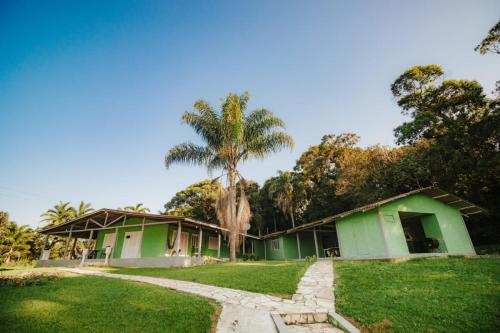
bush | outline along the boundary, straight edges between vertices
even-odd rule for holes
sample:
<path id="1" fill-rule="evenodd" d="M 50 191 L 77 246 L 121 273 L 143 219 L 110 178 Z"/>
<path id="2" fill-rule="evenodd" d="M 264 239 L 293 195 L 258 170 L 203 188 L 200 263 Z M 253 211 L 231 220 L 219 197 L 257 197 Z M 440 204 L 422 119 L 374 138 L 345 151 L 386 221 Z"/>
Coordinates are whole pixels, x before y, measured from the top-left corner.
<path id="1" fill-rule="evenodd" d="M 30 272 L 32 273 L 25 273 L 17 275 L 10 275 L 0 276 L 0 286 L 4 286 L 19 287 L 26 286 L 41 285 L 59 278 L 61 273 L 36 273 Z"/>
<path id="2" fill-rule="evenodd" d="M 305 259 L 306 263 L 309 265 L 317 261 L 317 257 L 314 255 L 312 256 L 306 256 Z"/>
<path id="3" fill-rule="evenodd" d="M 258 261 L 259 259 L 258 255 L 257 255 L 253 253 L 244 253 L 242 257 L 243 261 Z"/>

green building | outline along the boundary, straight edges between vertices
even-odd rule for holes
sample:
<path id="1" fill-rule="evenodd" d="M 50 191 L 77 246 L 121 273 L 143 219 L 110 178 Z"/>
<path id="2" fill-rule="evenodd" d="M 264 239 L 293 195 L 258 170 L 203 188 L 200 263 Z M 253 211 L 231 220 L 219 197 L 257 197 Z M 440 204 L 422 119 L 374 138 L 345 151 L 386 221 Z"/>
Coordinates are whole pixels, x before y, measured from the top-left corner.
<path id="1" fill-rule="evenodd" d="M 436 188 L 425 188 L 403 194 L 365 206 L 293 228 L 259 237 L 252 235 L 240 235 L 246 239 L 238 254 L 253 253 L 263 260 L 285 260 L 302 259 L 308 256 L 327 257 L 334 256 L 349 259 L 394 258 L 416 255 L 454 254 L 461 255 L 476 254 L 462 217 L 485 212 L 481 207 Z M 79 257 L 84 256 L 87 264 L 100 263 L 108 256 L 109 264 L 129 266 L 187 266 L 201 263 L 208 258 L 229 258 L 228 245 L 223 234 L 228 231 L 216 225 L 177 216 L 149 214 L 107 209 L 102 209 L 60 225 L 42 230 L 45 235 L 66 236 L 65 253 L 66 261 L 52 262 L 46 250 L 39 262 L 39 266 L 70 265 L 81 261 Z M 86 240 L 90 251 L 80 254 L 76 253 L 74 248 L 77 239 Z"/>
<path id="2" fill-rule="evenodd" d="M 321 257 L 335 256 L 348 259 L 392 258 L 416 255 L 448 254 L 465 255 L 476 254 L 463 218 L 471 215 L 485 212 L 482 208 L 451 194 L 436 188 L 425 188 L 406 193 L 313 222 L 301 225 L 291 229 L 261 237 L 265 244 L 258 254 L 269 259 L 295 259 L 313 255 Z"/>

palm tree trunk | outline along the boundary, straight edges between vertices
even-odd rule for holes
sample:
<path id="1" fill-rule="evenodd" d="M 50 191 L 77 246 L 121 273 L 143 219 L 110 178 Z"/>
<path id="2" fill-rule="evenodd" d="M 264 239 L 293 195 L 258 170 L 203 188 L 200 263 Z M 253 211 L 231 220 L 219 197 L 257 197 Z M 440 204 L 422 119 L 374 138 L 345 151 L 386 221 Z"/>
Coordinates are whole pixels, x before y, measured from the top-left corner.
<path id="1" fill-rule="evenodd" d="M 234 169 L 229 169 L 228 171 L 229 189 L 228 187 L 230 204 L 229 206 L 230 208 L 230 252 L 230 261 L 235 263 L 236 259 L 236 243 L 238 235 L 238 228 L 236 218 L 236 174 Z"/>

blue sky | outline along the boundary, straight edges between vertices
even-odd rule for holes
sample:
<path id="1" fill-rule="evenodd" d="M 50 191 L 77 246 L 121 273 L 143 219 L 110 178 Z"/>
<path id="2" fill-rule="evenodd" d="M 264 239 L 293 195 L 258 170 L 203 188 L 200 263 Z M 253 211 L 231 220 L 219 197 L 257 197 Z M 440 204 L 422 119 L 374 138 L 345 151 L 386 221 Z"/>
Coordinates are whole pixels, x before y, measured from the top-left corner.
<path id="1" fill-rule="evenodd" d="M 389 86 L 399 74 L 412 65 L 434 63 L 442 65 L 449 78 L 476 79 L 490 92 L 500 74 L 500 57 L 493 55 L 481 56 L 472 49 L 500 17 L 500 1 L 199 1 L 0 1 L 0 210 L 7 210 L 18 223 L 41 227 L 39 215 L 60 200 L 76 203 L 84 199 L 97 208 L 112 208 L 142 202 L 156 213 L 175 192 L 208 176 L 203 168 L 179 166 L 166 170 L 163 164 L 164 154 L 176 143 L 198 139 L 190 128 L 180 124 L 180 116 L 200 97 L 215 105 L 229 92 L 249 91 L 252 96 L 251 108 L 266 107 L 285 120 L 289 133 L 295 138 L 296 148 L 291 152 L 283 152 L 263 161 L 250 162 L 241 167 L 244 177 L 262 182 L 280 169 L 291 169 L 301 152 L 319 141 L 324 133 L 354 132 L 360 135 L 364 146 L 375 144 L 394 145 L 392 129 L 404 121 L 390 93 Z"/>

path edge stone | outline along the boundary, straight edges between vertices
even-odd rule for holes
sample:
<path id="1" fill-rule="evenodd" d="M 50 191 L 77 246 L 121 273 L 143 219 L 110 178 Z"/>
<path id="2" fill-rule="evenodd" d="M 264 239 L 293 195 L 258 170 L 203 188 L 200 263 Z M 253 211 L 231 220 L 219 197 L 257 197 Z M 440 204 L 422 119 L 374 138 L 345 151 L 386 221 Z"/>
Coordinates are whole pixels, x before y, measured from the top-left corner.
<path id="1" fill-rule="evenodd" d="M 331 311 L 329 313 L 328 311 L 328 316 L 333 325 L 343 330 L 348 333 L 360 333 L 359 329 L 352 325 L 349 321 L 339 314 L 335 312 Z"/>

